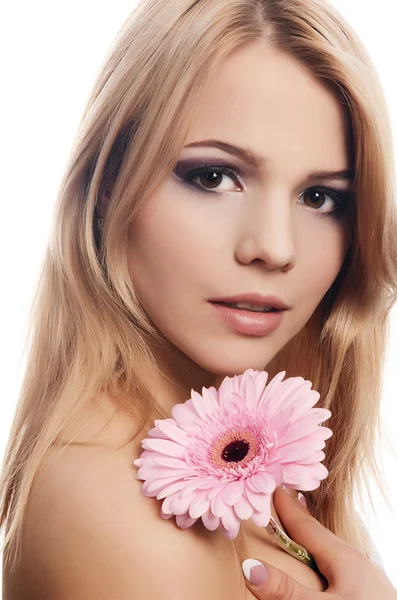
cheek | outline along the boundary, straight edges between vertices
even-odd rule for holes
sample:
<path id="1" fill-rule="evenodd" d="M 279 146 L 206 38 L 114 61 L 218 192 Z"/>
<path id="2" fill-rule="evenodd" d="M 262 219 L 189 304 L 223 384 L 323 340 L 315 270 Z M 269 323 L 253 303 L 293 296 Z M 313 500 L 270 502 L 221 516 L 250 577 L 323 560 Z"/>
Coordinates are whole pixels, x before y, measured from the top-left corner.
<path id="1" fill-rule="evenodd" d="M 348 245 L 348 237 L 343 225 L 331 220 L 319 223 L 317 227 L 313 228 L 301 237 L 297 268 L 300 283 L 296 290 L 296 297 L 300 299 L 305 312 L 310 315 L 314 310 L 333 283 L 341 268 L 345 257 Z"/>
<path id="2" fill-rule="evenodd" d="M 166 335 L 171 333 L 170 329 L 176 325 L 175 315 L 178 322 L 183 322 L 184 315 L 194 309 L 196 305 L 211 295 L 204 282 L 211 282 L 209 258 L 216 250 L 213 232 L 208 230 L 208 221 L 201 223 L 204 219 L 203 210 L 194 212 L 194 206 L 181 195 L 173 195 L 169 192 L 158 195 L 149 208 L 145 218 L 134 223 L 129 232 L 128 243 L 128 262 L 130 275 L 139 298 L 152 319 Z"/>

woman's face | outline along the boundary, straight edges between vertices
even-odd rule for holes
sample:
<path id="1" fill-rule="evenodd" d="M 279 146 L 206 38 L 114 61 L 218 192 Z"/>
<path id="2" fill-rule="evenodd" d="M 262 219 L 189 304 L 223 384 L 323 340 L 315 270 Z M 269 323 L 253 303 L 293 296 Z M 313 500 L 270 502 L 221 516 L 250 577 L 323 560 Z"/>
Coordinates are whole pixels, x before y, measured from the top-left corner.
<path id="1" fill-rule="evenodd" d="M 258 43 L 239 50 L 212 76 L 172 174 L 147 205 L 144 218 L 134 223 L 129 233 L 129 268 L 137 294 L 152 320 L 188 363 L 208 373 L 222 376 L 241 373 L 248 368 L 262 369 L 306 323 L 337 276 L 347 251 L 348 235 L 343 219 L 343 208 L 349 202 L 347 194 L 351 181 L 345 176 L 334 177 L 312 173 L 347 171 L 350 166 L 348 126 L 344 107 L 330 90 L 294 59 Z M 277 296 L 290 306 L 277 329 L 265 336 L 241 333 L 225 323 L 208 299 L 242 294 L 248 292 Z M 207 145 L 204 140 L 216 140 L 240 148 L 247 148 L 264 157 L 263 165 L 253 166 L 231 152 Z M 230 173 L 195 175 L 191 173 L 201 163 L 229 168 Z"/>

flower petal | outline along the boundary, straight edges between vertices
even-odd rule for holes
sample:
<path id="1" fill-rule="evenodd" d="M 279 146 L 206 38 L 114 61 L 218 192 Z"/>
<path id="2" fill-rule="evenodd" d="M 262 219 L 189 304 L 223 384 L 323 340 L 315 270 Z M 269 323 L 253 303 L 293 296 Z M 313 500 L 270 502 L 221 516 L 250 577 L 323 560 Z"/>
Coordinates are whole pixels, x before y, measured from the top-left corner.
<path id="1" fill-rule="evenodd" d="M 321 450 L 317 450 L 319 451 L 312 452 L 314 453 L 306 458 L 299 460 L 299 464 L 307 464 L 307 465 L 315 463 L 320 462 L 325 459 L 325 453 Z M 284 467 L 285 465 L 289 463 L 285 463 L 284 462 Z"/>
<path id="2" fill-rule="evenodd" d="M 243 480 L 239 480 L 233 481 L 229 483 L 224 487 L 223 492 L 223 500 L 228 506 L 232 506 L 241 496 L 244 490 L 245 486 Z"/>
<path id="3" fill-rule="evenodd" d="M 172 518 L 173 514 L 171 513 L 166 513 L 163 511 L 163 507 L 161 506 L 160 514 L 163 519 L 168 519 Z"/>
<path id="4" fill-rule="evenodd" d="M 250 503 L 256 511 L 261 512 L 266 511 L 268 506 L 270 506 L 270 495 L 262 493 L 256 493 L 252 491 L 248 486 L 245 491 L 245 495 Z"/>
<path id="5" fill-rule="evenodd" d="M 194 495 L 194 497 L 189 508 L 189 514 L 191 518 L 197 518 L 202 516 L 206 512 L 207 512 L 210 507 L 210 501 L 207 496 L 206 492 Z"/>
<path id="6" fill-rule="evenodd" d="M 269 524 L 271 513 L 270 505 L 269 504 L 269 509 L 265 511 L 258 513 L 259 512 L 254 512 L 251 518 L 254 523 L 259 527 L 264 527 Z"/>
<path id="7" fill-rule="evenodd" d="M 214 515 L 214 516 L 221 517 L 226 513 L 229 508 L 224 502 L 221 493 L 218 494 L 218 495 L 213 498 L 212 498 L 210 506 L 211 510 Z"/>
<path id="8" fill-rule="evenodd" d="M 186 481 L 185 484 L 185 489 L 181 491 L 181 496 L 184 497 L 199 489 L 203 484 L 207 485 L 207 480 L 203 478 L 199 477 L 192 477 L 191 481 Z"/>
<path id="9" fill-rule="evenodd" d="M 203 523 L 208 530 L 213 531 L 215 530 L 219 527 L 220 523 L 220 518 L 213 515 L 212 511 L 208 510 L 207 512 L 203 514 L 201 518 L 202 518 Z"/>
<path id="10" fill-rule="evenodd" d="M 270 473 L 266 472 L 256 472 L 250 479 L 254 486 L 255 487 L 254 491 L 267 493 L 271 493 L 275 490 L 276 486 L 275 479 Z"/>
<path id="11" fill-rule="evenodd" d="M 183 497 L 180 493 L 176 493 L 172 505 L 172 510 L 175 515 L 180 515 L 188 513 L 189 507 L 192 501 L 192 495 Z"/>
<path id="12" fill-rule="evenodd" d="M 199 421 L 198 416 L 193 406 L 187 402 L 175 404 L 171 409 L 171 413 L 173 418 L 177 421 L 179 426 L 183 426 L 187 422 L 192 422 L 196 424 Z"/>
<path id="13" fill-rule="evenodd" d="M 278 463 L 272 463 L 274 464 L 270 464 L 266 465 L 266 472 L 270 474 L 273 478 L 275 482 L 276 487 L 280 486 L 283 483 L 284 479 L 284 470 L 283 465 L 282 465 Z"/>
<path id="14" fill-rule="evenodd" d="M 322 480 L 326 478 L 328 474 L 327 468 L 321 463 L 316 463 L 307 465 L 303 465 L 291 463 L 284 466 L 285 476 L 285 481 L 286 485 L 294 486 L 298 489 L 306 490 L 306 484 L 307 480 Z M 307 485 L 313 485 L 310 481 Z"/>
<path id="15" fill-rule="evenodd" d="M 239 499 L 234 506 L 234 509 L 238 517 L 242 520 L 247 520 L 251 518 L 254 509 L 247 499 L 246 499 L 244 495 L 239 498 Z"/>
<path id="16" fill-rule="evenodd" d="M 192 526 L 198 519 L 197 518 L 193 519 L 187 514 L 183 515 L 177 515 L 176 518 L 176 522 L 179 528 L 186 529 Z"/>
<path id="17" fill-rule="evenodd" d="M 221 521 L 224 528 L 228 533 L 229 539 L 233 539 L 237 536 L 240 526 L 240 521 L 235 514 L 232 508 L 229 508 L 227 512 L 221 517 Z"/>
<path id="18" fill-rule="evenodd" d="M 185 454 L 185 447 L 178 444 L 172 441 L 160 439 L 151 439 L 145 438 L 142 442 L 142 446 L 146 449 L 153 450 L 170 456 L 183 457 Z"/>
<path id="19" fill-rule="evenodd" d="M 158 500 L 162 499 L 171 494 L 178 492 L 184 488 L 186 484 L 184 480 L 182 478 L 180 481 L 176 481 L 176 482 L 163 488 L 156 496 Z"/>
<path id="20" fill-rule="evenodd" d="M 180 480 L 179 476 L 174 476 L 170 477 L 166 476 L 168 477 L 164 477 L 153 479 L 149 479 L 144 482 L 141 489 L 142 493 L 146 496 L 155 496 L 164 488 Z"/>
<path id="21" fill-rule="evenodd" d="M 185 431 L 180 428 L 177 424 L 174 419 L 165 419 L 161 420 L 157 419 L 154 421 L 157 428 L 164 434 L 173 441 L 184 446 L 190 446 L 190 441 Z"/>

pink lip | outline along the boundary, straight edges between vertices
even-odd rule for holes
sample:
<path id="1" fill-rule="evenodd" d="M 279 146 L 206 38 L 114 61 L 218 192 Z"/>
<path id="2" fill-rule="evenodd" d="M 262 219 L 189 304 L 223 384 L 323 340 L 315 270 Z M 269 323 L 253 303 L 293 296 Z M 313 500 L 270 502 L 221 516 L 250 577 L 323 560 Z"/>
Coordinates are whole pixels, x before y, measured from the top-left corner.
<path id="1" fill-rule="evenodd" d="M 210 301 L 211 304 L 225 323 L 238 332 L 250 335 L 259 336 L 267 335 L 273 331 L 281 324 L 285 311 L 281 310 L 277 312 L 261 313 L 230 307 Z"/>
<path id="2" fill-rule="evenodd" d="M 248 302 L 254 304 L 265 306 L 271 306 L 278 309 L 288 309 L 292 308 L 289 306 L 279 298 L 275 296 L 271 295 L 264 296 L 264 295 L 257 293 L 243 293 L 238 295 L 218 298 L 213 298 L 208 301 L 213 302 L 233 303 L 242 302 Z"/>

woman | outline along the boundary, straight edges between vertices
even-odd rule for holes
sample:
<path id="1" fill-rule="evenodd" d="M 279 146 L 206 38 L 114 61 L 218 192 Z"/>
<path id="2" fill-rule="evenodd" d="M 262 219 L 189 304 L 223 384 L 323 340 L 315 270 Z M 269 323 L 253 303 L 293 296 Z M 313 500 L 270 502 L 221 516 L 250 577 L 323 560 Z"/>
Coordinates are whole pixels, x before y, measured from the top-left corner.
<path id="1" fill-rule="evenodd" d="M 381 375 L 387 339 L 388 314 L 395 301 L 397 277 L 396 212 L 389 123 L 384 98 L 371 62 L 353 31 L 330 6 L 319 0 L 173 0 L 145 0 L 133 11 L 118 36 L 92 91 L 59 194 L 52 233 L 43 265 L 32 316 L 30 355 L 3 467 L 1 519 L 6 534 L 3 573 L 6 600 L 17 598 L 143 598 L 236 599 L 260 597 L 321 598 L 333 592 L 340 599 L 397 597 L 386 575 L 373 562 L 370 541 L 354 507 L 354 494 L 362 488 L 364 469 L 377 473 L 372 451 L 379 431 Z M 219 531 L 208 531 L 198 523 L 184 531 L 171 520 L 161 520 L 159 500 L 143 497 L 133 462 L 142 452 L 140 443 L 157 418 L 169 417 L 172 406 L 189 398 L 190 390 L 219 384 L 226 375 L 243 373 L 247 368 L 308 378 L 321 395 L 320 404 L 332 412 L 325 462 L 330 474 L 318 489 L 305 494 L 310 515 L 278 488 L 274 494 L 273 518 L 316 557 L 319 574 L 274 545 L 266 530 L 244 520 L 238 539 L 230 541 Z M 243 576 L 241 560 L 259 557 L 269 566 L 268 590 L 250 584 Z M 275 304 L 275 295 L 286 307 L 282 315 L 267 317 L 271 327 L 258 327 L 251 311 Z M 217 302 L 250 302 L 242 309 L 231 308 L 226 321 Z"/>

